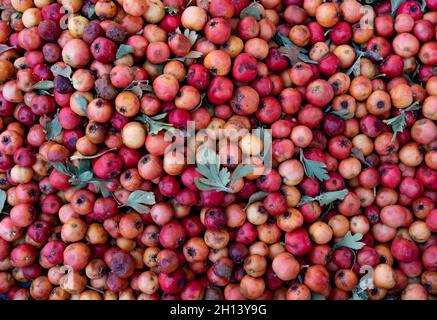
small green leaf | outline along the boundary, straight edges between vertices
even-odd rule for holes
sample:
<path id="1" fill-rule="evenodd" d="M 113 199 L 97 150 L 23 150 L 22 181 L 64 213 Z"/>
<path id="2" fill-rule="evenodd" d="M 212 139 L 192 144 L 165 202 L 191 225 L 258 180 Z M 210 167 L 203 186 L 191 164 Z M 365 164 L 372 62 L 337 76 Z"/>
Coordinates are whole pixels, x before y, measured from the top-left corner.
<path id="1" fill-rule="evenodd" d="M 393 133 L 392 141 L 394 141 L 396 139 L 397 133 L 402 132 L 406 126 L 406 122 L 402 114 L 399 114 L 399 115 L 393 118 L 385 120 L 383 120 L 383 122 L 392 127 Z"/>
<path id="2" fill-rule="evenodd" d="M 172 124 L 167 123 L 163 123 L 154 121 L 155 122 L 152 122 L 148 123 L 148 133 L 151 134 L 156 134 L 161 131 L 164 130 L 173 130 L 174 128 Z"/>
<path id="3" fill-rule="evenodd" d="M 361 71 L 360 66 L 362 56 L 360 53 L 357 58 L 351 67 L 345 72 L 347 75 L 351 75 L 352 74 L 356 77 L 360 75 Z"/>
<path id="4" fill-rule="evenodd" d="M 343 200 L 345 197 L 349 192 L 347 189 L 343 189 L 341 190 L 335 191 L 322 193 L 319 197 L 319 202 L 321 206 L 324 206 L 329 204 L 337 200 Z"/>
<path id="5" fill-rule="evenodd" d="M 90 183 L 92 183 L 97 192 L 101 193 L 103 197 L 109 197 L 111 194 L 107 187 L 106 186 L 105 181 L 95 179 L 90 181 Z"/>
<path id="6" fill-rule="evenodd" d="M 71 77 L 72 71 L 71 67 L 67 65 L 63 68 L 58 65 L 53 65 L 50 69 L 52 72 L 69 79 L 71 80 Z"/>
<path id="7" fill-rule="evenodd" d="M 132 91 L 137 97 L 141 99 L 143 95 L 143 92 L 148 92 L 152 93 L 154 91 L 153 90 L 152 86 L 149 85 L 147 80 L 143 81 L 139 81 L 135 80 L 131 82 L 124 90 Z"/>
<path id="8" fill-rule="evenodd" d="M 303 62 L 310 64 L 314 64 L 317 65 L 318 63 L 318 62 L 309 58 L 308 55 L 301 53 L 298 54 L 298 59 Z"/>
<path id="9" fill-rule="evenodd" d="M 410 76 L 411 75 L 406 74 L 408 73 L 403 73 L 402 76 L 403 77 L 406 79 L 407 79 L 409 85 L 413 85 L 415 83 Z"/>
<path id="10" fill-rule="evenodd" d="M 378 53 L 374 51 L 370 50 L 371 51 L 364 51 L 363 54 L 364 57 L 369 58 L 376 61 L 381 61 L 383 60 L 382 56 Z"/>
<path id="11" fill-rule="evenodd" d="M 251 204 L 257 201 L 259 201 L 265 198 L 268 194 L 267 192 L 259 191 L 254 193 L 249 197 L 249 198 L 247 203 L 245 207 L 245 209 Z"/>
<path id="12" fill-rule="evenodd" d="M 69 172 L 64 164 L 60 162 L 55 162 L 57 163 L 53 163 L 52 166 L 58 171 L 68 176 L 71 176 L 70 172 Z"/>
<path id="13" fill-rule="evenodd" d="M 337 243 L 333 246 L 334 250 L 342 247 L 346 247 L 354 250 L 358 250 L 364 247 L 365 243 L 358 241 L 363 238 L 363 234 L 359 233 L 352 235 L 351 231 L 348 231 L 346 235 Z"/>
<path id="14" fill-rule="evenodd" d="M 35 92 L 39 95 L 46 95 L 53 96 L 53 94 L 48 91 L 41 89 L 39 89 Z"/>
<path id="15" fill-rule="evenodd" d="M 54 163 L 53 166 L 55 169 L 66 175 L 70 177 L 69 182 L 78 189 L 83 188 L 93 179 L 93 173 L 90 169 L 91 165 L 89 160 L 79 160 L 79 166 L 74 165 L 73 163 L 67 160 L 65 166 L 63 163 L 59 162 Z"/>
<path id="16" fill-rule="evenodd" d="M 91 167 L 91 162 L 87 160 L 85 160 L 79 159 L 79 172 L 81 172 L 90 171 Z"/>
<path id="17" fill-rule="evenodd" d="M 54 88 L 54 86 L 53 81 L 45 80 L 38 82 L 32 86 L 32 89 L 47 90 Z"/>
<path id="18" fill-rule="evenodd" d="M 138 98 L 142 98 L 143 94 L 143 91 L 140 86 L 135 86 L 131 88 L 130 91 L 132 91 Z"/>
<path id="19" fill-rule="evenodd" d="M 227 187 L 230 181 L 230 174 L 227 168 L 220 168 L 220 159 L 218 155 L 213 153 L 208 150 L 204 150 L 201 160 L 196 170 L 206 178 L 197 178 L 193 181 L 200 190 L 213 190 L 227 192 L 234 192 L 231 188 Z"/>
<path id="20" fill-rule="evenodd" d="M 91 171 L 87 171 L 82 173 L 81 173 L 78 178 L 81 182 L 86 182 L 90 181 L 93 177 L 93 173 Z"/>
<path id="21" fill-rule="evenodd" d="M 196 170 L 206 178 L 195 178 L 195 183 L 197 187 L 201 190 L 213 190 L 227 192 L 233 192 L 233 190 L 228 187 L 230 180 L 230 174 L 226 167 L 220 168 L 220 157 L 216 154 L 207 149 L 205 149 L 200 159 L 198 166 Z"/>
<path id="22" fill-rule="evenodd" d="M 216 183 L 212 181 L 205 178 L 195 178 L 195 184 L 198 189 L 204 191 L 213 190 L 219 192 L 225 192 L 232 193 L 233 191 L 232 189 L 225 186 L 220 182 Z"/>
<path id="23" fill-rule="evenodd" d="M 154 193 L 152 192 L 148 192 L 140 190 L 139 190 L 132 192 L 129 196 L 126 203 L 130 203 L 139 202 L 147 205 L 151 205 L 155 204 L 155 200 Z"/>
<path id="24" fill-rule="evenodd" d="M 289 59 L 292 65 L 294 65 L 299 62 L 303 62 L 309 64 L 318 64 L 318 62 L 310 59 L 307 54 L 303 53 L 304 49 L 293 44 L 289 45 L 291 46 L 284 47 L 280 47 L 279 49 L 279 53 Z"/>
<path id="25" fill-rule="evenodd" d="M 90 4 L 89 10 L 87 15 L 90 20 L 94 15 L 95 13 L 95 6 L 93 3 L 91 6 Z"/>
<path id="26" fill-rule="evenodd" d="M 198 51 L 191 51 L 186 55 L 185 54 L 184 59 L 194 59 L 201 58 L 203 55 L 204 54 Z"/>
<path id="27" fill-rule="evenodd" d="M 279 53 L 284 56 L 288 58 L 292 64 L 299 62 L 299 52 L 298 47 L 297 47 L 293 45 L 290 47 L 280 47 L 279 49 Z"/>
<path id="28" fill-rule="evenodd" d="M 3 190 L 0 190 L 0 214 L 3 210 L 4 206 L 6 202 L 7 197 L 7 193 Z"/>
<path id="29" fill-rule="evenodd" d="M 275 35 L 275 40 L 279 46 L 288 47 L 290 48 L 291 47 L 294 45 L 288 37 L 289 36 L 284 35 L 278 30 Z"/>
<path id="30" fill-rule="evenodd" d="M 142 81 L 139 81 L 139 83 L 141 90 L 146 92 L 153 93 L 153 89 L 151 85 L 150 86 L 146 80 L 146 82 Z"/>
<path id="31" fill-rule="evenodd" d="M 351 150 L 351 156 L 354 157 L 360 161 L 360 162 L 368 167 L 372 167 L 370 163 L 366 160 L 361 149 L 354 147 Z"/>
<path id="32" fill-rule="evenodd" d="M 305 174 L 309 177 L 313 179 L 316 178 L 321 181 L 327 180 L 330 178 L 326 169 L 325 170 L 326 166 L 327 165 L 322 162 L 315 161 L 307 159 L 304 156 L 302 149 L 301 150 L 301 156 L 300 154 L 301 161 L 304 167 Z"/>
<path id="33" fill-rule="evenodd" d="M 51 121 L 46 125 L 44 130 L 46 133 L 47 134 L 46 137 L 48 140 L 53 140 L 57 137 L 62 133 L 62 127 L 59 122 L 58 118 L 58 114 L 57 112 L 52 121 Z"/>
<path id="34" fill-rule="evenodd" d="M 88 101 L 84 97 L 80 95 L 76 95 L 75 97 L 75 101 L 80 107 L 82 111 L 86 116 L 87 113 L 87 109 Z"/>
<path id="35" fill-rule="evenodd" d="M 157 115 L 152 117 L 143 114 L 143 115 L 137 117 L 134 119 L 142 122 L 146 124 L 148 130 L 147 130 L 149 134 L 156 134 L 161 131 L 164 130 L 173 130 L 174 126 L 171 124 L 158 121 L 155 121 L 165 118 L 166 114 Z"/>
<path id="36" fill-rule="evenodd" d="M 332 111 L 331 114 L 335 115 L 345 120 L 350 119 L 354 117 L 354 114 L 349 113 L 349 111 L 347 110 L 339 110 L 337 111 Z"/>
<path id="37" fill-rule="evenodd" d="M 153 192 L 148 192 L 140 190 L 139 190 L 132 192 L 129 196 L 126 202 L 125 206 L 128 206 L 132 208 L 136 211 L 140 213 L 148 213 L 150 209 L 146 206 L 155 204 L 155 197 Z"/>
<path id="38" fill-rule="evenodd" d="M 11 17 L 15 19 L 19 19 L 21 18 L 23 14 L 20 12 L 16 12 L 12 14 Z"/>
<path id="39" fill-rule="evenodd" d="M 403 131 L 407 125 L 405 112 L 409 111 L 413 111 L 420 110 L 421 108 L 420 103 L 416 101 L 408 107 L 404 109 L 399 109 L 399 115 L 392 118 L 391 119 L 383 120 L 383 122 L 392 127 L 393 133 L 392 141 L 396 140 L 397 133 Z"/>
<path id="40" fill-rule="evenodd" d="M 204 176 L 210 175 L 209 174 L 209 169 L 207 165 L 203 164 L 198 164 L 197 168 L 196 169 L 198 172 Z"/>
<path id="41" fill-rule="evenodd" d="M 261 20 L 262 18 L 262 17 L 259 5 L 257 2 L 253 2 L 245 8 L 240 12 L 240 19 L 250 16 L 255 18 L 257 20 Z"/>
<path id="42" fill-rule="evenodd" d="M 301 47 L 294 45 L 290 39 L 285 35 L 278 31 L 276 31 L 275 40 L 280 47 L 279 49 L 279 53 L 287 57 L 293 65 L 300 61 L 307 63 L 314 64 L 319 63 L 310 59 L 307 55 L 307 50 Z"/>
<path id="43" fill-rule="evenodd" d="M 415 101 L 415 102 L 411 104 L 411 105 L 404 109 L 400 109 L 400 110 L 405 111 L 416 111 L 421 109 L 422 108 L 419 102 L 417 101 Z"/>
<path id="44" fill-rule="evenodd" d="M 212 186 L 208 184 L 208 180 L 207 180 L 204 178 L 195 178 L 194 181 L 195 184 L 198 189 L 204 191 L 211 190 L 215 190 L 218 188 L 214 185 Z"/>
<path id="45" fill-rule="evenodd" d="M 116 53 L 116 59 L 119 59 L 126 55 L 131 53 L 133 52 L 133 48 L 129 45 L 121 44 L 118 49 Z"/>
<path id="46" fill-rule="evenodd" d="M 298 204 L 296 205 L 299 207 L 305 204 L 309 203 L 313 201 L 317 201 L 317 197 L 313 197 L 305 195 L 303 196 L 302 196 Z"/>
<path id="47" fill-rule="evenodd" d="M 316 178 L 321 181 L 328 180 L 329 176 L 327 175 L 327 171 L 325 170 L 326 166 L 324 163 L 307 159 L 306 161 L 305 159 L 305 170 L 307 174 L 310 178 Z"/>
<path id="48" fill-rule="evenodd" d="M 160 120 L 164 119 L 167 115 L 167 113 L 161 113 L 163 114 L 159 114 L 154 116 L 150 116 L 151 119 L 156 120 Z"/>
<path id="49" fill-rule="evenodd" d="M 109 190 L 106 186 L 106 184 L 102 183 L 101 183 L 99 191 L 102 195 L 104 197 L 109 197 L 111 194 Z"/>
<path id="50" fill-rule="evenodd" d="M 254 170 L 252 165 L 248 164 L 239 164 L 235 170 L 233 172 L 232 178 L 230 183 L 232 184 L 236 182 L 237 180 L 246 176 L 252 173 L 253 171 Z"/>
<path id="51" fill-rule="evenodd" d="M 72 175 L 76 176 L 80 175 L 83 171 L 79 170 L 81 169 L 79 168 L 71 162 L 70 161 L 66 161 L 66 165 L 67 169 L 71 174 Z"/>
<path id="52" fill-rule="evenodd" d="M 226 186 L 230 181 L 230 173 L 227 168 L 224 167 L 220 169 L 219 174 L 219 178 L 222 183 Z"/>
<path id="53" fill-rule="evenodd" d="M 349 300 L 368 300 L 368 296 L 366 291 L 364 290 L 362 290 L 355 288 L 352 291 L 352 298 Z"/>
<path id="54" fill-rule="evenodd" d="M 404 2 L 406 1 L 404 0 L 390 0 L 391 8 L 391 15 L 394 15 L 398 9 L 400 5 Z"/>
<path id="55" fill-rule="evenodd" d="M 297 206 L 301 206 L 310 202 L 314 201 L 318 201 L 322 207 L 323 206 L 329 205 L 333 202 L 337 200 L 343 200 L 346 195 L 348 194 L 348 190 L 346 189 L 341 189 L 343 190 L 328 192 L 322 193 L 319 195 L 315 197 L 306 196 L 306 195 L 302 197 Z"/>
<path id="56" fill-rule="evenodd" d="M 74 176 L 68 180 L 71 185 L 75 186 L 75 188 L 79 190 L 80 189 L 84 189 L 87 185 L 87 183 L 86 182 L 82 182 L 79 178 Z"/>

